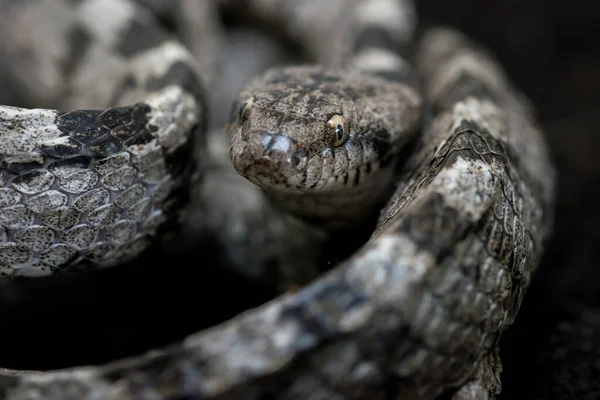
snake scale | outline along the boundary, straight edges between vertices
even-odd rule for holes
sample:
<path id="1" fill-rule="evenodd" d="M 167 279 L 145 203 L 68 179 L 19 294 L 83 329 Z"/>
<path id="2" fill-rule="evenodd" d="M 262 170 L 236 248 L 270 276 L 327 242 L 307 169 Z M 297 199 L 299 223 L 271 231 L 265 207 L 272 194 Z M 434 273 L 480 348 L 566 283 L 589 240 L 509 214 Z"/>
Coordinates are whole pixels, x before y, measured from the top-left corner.
<path id="1" fill-rule="evenodd" d="M 492 398 L 500 392 L 498 339 L 515 318 L 552 227 L 554 175 L 546 144 L 526 101 L 487 52 L 453 29 L 434 28 L 425 33 L 412 53 L 415 20 L 411 2 L 394 0 L 318 1 L 219 0 L 223 8 L 262 17 L 301 43 L 317 64 L 272 68 L 249 82 L 234 105 L 230 125 L 230 158 L 239 174 L 261 187 L 277 208 L 297 217 L 328 235 L 339 233 L 381 206 L 375 229 L 367 242 L 332 269 L 317 277 L 308 272 L 303 285 L 224 323 L 188 337 L 174 345 L 110 364 L 42 372 L 0 370 L 1 399 L 393 399 L 432 399 L 450 393 L 455 400 Z M 2 160 L 0 199 L 0 268 L 4 276 L 21 278 L 115 266 L 139 255 L 153 240 L 169 230 L 186 196 L 194 166 L 202 179 L 203 157 L 207 156 L 208 101 L 217 64 L 199 55 L 219 49 L 212 1 L 51 0 L 1 1 L 4 40 L 0 53 L 21 98 L 53 110 L 0 106 L 0 156 Z"/>

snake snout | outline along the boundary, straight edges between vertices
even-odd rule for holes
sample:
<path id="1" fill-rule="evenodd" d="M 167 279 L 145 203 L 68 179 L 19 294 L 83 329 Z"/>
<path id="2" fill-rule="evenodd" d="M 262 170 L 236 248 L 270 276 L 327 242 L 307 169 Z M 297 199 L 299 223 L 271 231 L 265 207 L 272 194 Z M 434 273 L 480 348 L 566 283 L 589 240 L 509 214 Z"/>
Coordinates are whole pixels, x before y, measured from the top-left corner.
<path id="1" fill-rule="evenodd" d="M 261 153 L 260 158 L 263 162 L 267 162 L 284 175 L 296 174 L 303 166 L 303 162 L 305 165 L 308 152 L 297 141 L 290 137 L 276 133 L 269 132 L 265 132 L 260 135 Z"/>
<path id="2" fill-rule="evenodd" d="M 292 177 L 302 173 L 306 166 L 308 158 L 308 151 L 299 143 L 294 139 L 281 134 L 266 131 L 254 134 L 254 140 L 245 144 L 245 149 L 234 162 L 236 169 L 241 172 L 249 179 L 253 181 L 257 180 L 268 186 L 287 182 Z"/>
<path id="3" fill-rule="evenodd" d="M 272 162 L 277 170 L 282 174 L 288 177 L 293 176 L 305 168 L 308 157 L 308 151 L 298 142 L 294 139 L 284 135 L 270 132 L 262 133 L 261 142 L 264 158 Z"/>

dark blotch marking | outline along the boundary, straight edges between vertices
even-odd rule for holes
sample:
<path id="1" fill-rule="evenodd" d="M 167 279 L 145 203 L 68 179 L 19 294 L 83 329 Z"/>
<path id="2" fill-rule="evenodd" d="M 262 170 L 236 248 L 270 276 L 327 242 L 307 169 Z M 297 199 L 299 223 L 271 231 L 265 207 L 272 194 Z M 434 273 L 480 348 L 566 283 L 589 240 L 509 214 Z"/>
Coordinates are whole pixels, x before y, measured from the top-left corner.
<path id="1" fill-rule="evenodd" d="M 353 182 L 354 187 L 355 186 L 358 186 L 360 182 L 361 171 L 359 167 L 358 169 L 357 167 L 355 176 Z"/>
<path id="2" fill-rule="evenodd" d="M 204 88 L 202 83 L 198 78 L 197 73 L 188 65 L 182 61 L 178 61 L 172 65 L 166 73 L 161 77 L 148 82 L 147 89 L 154 91 L 156 91 L 171 85 L 176 85 L 180 86 L 194 96 L 200 105 L 204 106 L 206 97 Z"/>
<path id="3" fill-rule="evenodd" d="M 67 143 L 56 144 L 48 146 L 49 145 L 41 145 L 41 151 L 45 156 L 53 158 L 61 159 L 68 158 L 83 154 L 89 154 L 87 150 L 85 145 L 79 142 L 72 138 L 68 138 Z"/>
<path id="4" fill-rule="evenodd" d="M 289 123 L 293 123 L 298 120 L 302 117 L 293 113 L 284 111 L 280 111 L 272 108 L 269 108 L 264 111 L 269 117 L 275 119 L 277 122 L 276 126 L 284 126 Z"/>
<path id="5" fill-rule="evenodd" d="M 366 172 L 367 174 L 371 173 L 372 169 L 372 164 L 369 162 L 368 161 L 365 165 Z"/>
<path id="6" fill-rule="evenodd" d="M 44 165 L 37 162 L 26 162 L 28 163 L 19 162 L 3 161 L 1 165 L 4 170 L 12 174 L 19 175 L 29 172 L 29 171 L 41 168 Z"/>
<path id="7" fill-rule="evenodd" d="M 79 110 L 58 113 L 55 123 L 61 132 L 69 138 L 67 143 L 41 147 L 42 151 L 46 156 L 63 159 L 81 155 L 103 158 L 123 149 L 123 141 L 136 135 L 141 131 L 146 131 L 146 126 L 148 119 L 149 106 L 145 104 L 139 104 L 129 107 L 123 107 L 105 110 Z"/>
<path id="8" fill-rule="evenodd" d="M 94 156 L 98 158 L 104 158 L 121 151 L 123 148 L 123 141 L 109 135 L 108 135 L 101 138 L 89 147 L 90 153 Z"/>
<path id="9" fill-rule="evenodd" d="M 345 172 L 343 180 L 345 186 L 348 183 L 349 179 L 349 175 L 350 174 L 346 173 Z"/>
<path id="10" fill-rule="evenodd" d="M 145 124 L 147 121 L 147 115 L 150 111 L 150 107 L 145 104 L 138 104 L 130 107 L 116 108 L 110 108 L 99 114 L 96 120 L 96 124 L 101 124 L 109 129 L 113 129 L 124 125 L 139 124 Z"/>
<path id="11" fill-rule="evenodd" d="M 464 238 L 469 230 L 474 225 L 467 216 L 461 214 L 456 210 L 446 205 L 443 197 L 438 192 L 428 197 L 418 213 L 409 213 L 402 221 L 397 230 L 405 233 L 417 244 L 420 249 L 424 249 L 432 254 L 439 260 L 448 255 L 453 249 L 455 244 Z"/>
<path id="12" fill-rule="evenodd" d="M 369 141 L 372 146 L 373 146 L 375 151 L 377 155 L 377 160 L 382 160 L 387 157 L 390 150 L 389 133 L 386 131 L 375 131 Z"/>
<path id="13" fill-rule="evenodd" d="M 391 164 L 395 157 L 392 157 L 394 156 L 387 154 L 389 155 L 387 155 L 381 159 L 380 163 L 380 168 L 385 168 L 389 166 Z"/>
<path id="14" fill-rule="evenodd" d="M 195 126 L 190 134 L 190 138 L 186 145 L 177 147 L 172 153 L 164 153 L 166 167 L 176 183 L 175 188 L 161 203 L 166 219 L 157 232 L 158 236 L 164 232 L 175 231 L 180 222 L 179 213 L 189 201 L 190 197 L 190 183 L 193 172 L 197 170 L 195 161 L 193 155 L 194 141 L 197 139 L 205 143 L 207 137 L 203 134 L 206 130 L 206 124 L 200 124 Z M 201 169 L 198 179 L 203 179 L 204 173 Z"/>
<path id="15" fill-rule="evenodd" d="M 355 291 L 346 279 L 339 278 L 320 284 L 309 286 L 297 294 L 293 300 L 282 311 L 282 317 L 303 321 L 302 326 L 316 336 L 317 340 L 327 340 L 336 338 L 345 333 L 338 328 L 339 324 L 337 320 L 340 315 L 346 315 L 363 304 L 368 301 L 368 297 Z"/>
<path id="16" fill-rule="evenodd" d="M 129 57 L 140 52 L 145 51 L 158 46 L 167 40 L 169 36 L 155 25 L 149 25 L 148 23 L 135 20 L 133 20 L 129 26 L 118 46 L 117 50 L 122 56 Z"/>
<path id="17" fill-rule="evenodd" d="M 13 389 L 18 388 L 22 383 L 22 377 L 8 375 L 4 374 L 0 379 L 0 398 L 6 398 L 13 393 Z"/>
<path id="18" fill-rule="evenodd" d="M 102 124 L 111 130 L 110 132 L 112 136 L 121 140 L 129 139 L 141 131 L 146 129 L 147 115 L 151 108 L 145 104 L 139 104 L 132 107 L 125 108 L 109 109 L 100 115 Z"/>
<path id="19" fill-rule="evenodd" d="M 75 169 L 88 168 L 91 163 L 91 157 L 87 156 L 77 156 L 75 157 L 69 158 L 61 160 L 54 162 L 48 166 L 48 170 L 52 172 L 54 170 L 58 168 L 73 168 Z"/>
<path id="20" fill-rule="evenodd" d="M 375 86 L 369 85 L 370 86 L 366 86 L 363 90 L 364 90 L 364 95 L 368 97 L 374 97 L 378 95 L 379 91 Z"/>
<path id="21" fill-rule="evenodd" d="M 15 121 L 11 119 L 7 119 L 3 118 L 0 117 L 0 124 L 8 129 L 12 130 L 16 128 L 16 126 Z"/>
<path id="22" fill-rule="evenodd" d="M 67 34 L 66 42 L 67 42 L 69 56 L 65 61 L 62 68 L 66 76 L 71 75 L 76 68 L 79 62 L 87 51 L 91 41 L 89 33 L 79 26 L 73 26 Z"/>
<path id="23" fill-rule="evenodd" d="M 137 105 L 104 110 L 81 110 L 59 113 L 55 121 L 60 131 L 66 135 L 70 136 L 69 144 L 52 146 L 44 149 L 45 153 L 53 157 L 63 158 L 67 156 L 73 156 L 77 154 L 96 155 L 105 154 L 109 147 L 115 148 L 116 144 L 146 129 L 150 107 L 145 104 L 137 104 Z M 77 149 L 76 143 L 81 145 Z"/>
<path id="24" fill-rule="evenodd" d="M 101 127 L 96 124 L 96 119 L 100 111 L 88 110 L 75 110 L 64 113 L 60 113 L 57 115 L 56 122 L 58 129 L 64 134 L 72 137 L 83 144 L 87 144 L 92 142 L 96 138 L 103 133 Z"/>
<path id="25" fill-rule="evenodd" d="M 146 124 L 148 121 L 148 114 L 151 110 L 149 105 L 142 103 L 140 103 L 133 106 L 133 109 L 131 113 L 131 119 L 136 122 L 140 124 Z M 125 108 L 129 109 L 132 107 L 127 107 Z"/>

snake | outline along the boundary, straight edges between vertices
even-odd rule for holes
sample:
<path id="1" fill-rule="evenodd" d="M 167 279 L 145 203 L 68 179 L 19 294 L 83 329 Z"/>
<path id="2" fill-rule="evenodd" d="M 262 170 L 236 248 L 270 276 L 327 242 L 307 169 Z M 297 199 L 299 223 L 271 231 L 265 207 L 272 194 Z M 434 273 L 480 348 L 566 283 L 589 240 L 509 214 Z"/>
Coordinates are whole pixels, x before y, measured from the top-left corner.
<path id="1" fill-rule="evenodd" d="M 527 98 L 509 80 L 497 61 L 481 46 L 452 28 L 430 28 L 416 41 L 414 7 L 408 0 L 368 0 L 320 2 L 313 0 L 219 0 L 219 7 L 262 18 L 301 43 L 315 63 L 272 67 L 249 82 L 234 102 L 227 130 L 229 166 L 268 203 L 295 223 L 285 235 L 303 237 L 314 231 L 321 246 L 375 216 L 376 221 L 367 241 L 327 270 L 296 271 L 281 267 L 282 293 L 266 303 L 169 346 L 111 363 L 47 371 L 0 370 L 0 399 L 366 399 L 494 399 L 501 391 L 498 339 L 514 321 L 552 229 L 555 177 L 547 146 Z M 77 274 L 100 268 L 114 268 L 137 256 L 171 230 L 191 186 L 207 178 L 209 105 L 216 63 L 198 55 L 218 48 L 214 2 L 187 1 L 65 0 L 19 2 L 6 0 L 0 4 L 9 39 L 0 49 L 6 60 L 26 60 L 6 67 L 22 98 L 49 108 L 0 107 L 0 155 L 2 162 L 0 266 L 5 279 L 44 279 L 46 275 Z"/>

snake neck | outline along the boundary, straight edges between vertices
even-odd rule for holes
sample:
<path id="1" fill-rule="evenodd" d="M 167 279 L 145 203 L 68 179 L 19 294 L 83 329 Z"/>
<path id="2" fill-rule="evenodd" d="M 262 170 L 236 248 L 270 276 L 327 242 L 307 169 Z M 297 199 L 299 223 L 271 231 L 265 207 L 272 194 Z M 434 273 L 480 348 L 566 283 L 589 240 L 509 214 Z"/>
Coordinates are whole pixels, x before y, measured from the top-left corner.
<path id="1" fill-rule="evenodd" d="M 339 189 L 317 193 L 308 194 L 278 190 L 263 189 L 267 197 L 279 208 L 310 224 L 329 232 L 348 229 L 361 223 L 376 215 L 394 189 L 393 178 L 397 161 L 395 160 L 382 167 L 377 171 L 373 172 L 365 179 L 361 181 L 360 172 L 346 175 L 344 179 L 345 185 Z"/>

